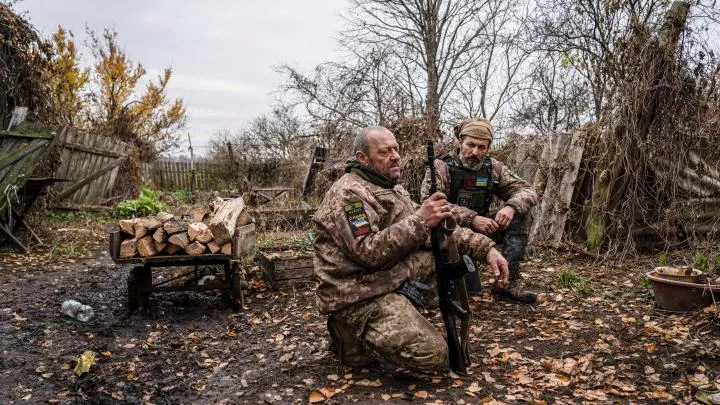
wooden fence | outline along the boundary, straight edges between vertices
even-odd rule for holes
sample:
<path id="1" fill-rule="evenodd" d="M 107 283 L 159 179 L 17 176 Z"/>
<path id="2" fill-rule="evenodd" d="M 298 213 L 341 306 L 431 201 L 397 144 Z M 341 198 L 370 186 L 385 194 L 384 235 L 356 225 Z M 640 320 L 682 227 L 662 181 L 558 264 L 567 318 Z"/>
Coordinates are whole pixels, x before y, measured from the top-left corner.
<path id="1" fill-rule="evenodd" d="M 74 129 L 66 127 L 57 137 L 56 142 L 61 148 L 61 164 L 55 172 L 55 178 L 67 180 L 66 182 L 56 184 L 55 206 L 60 208 L 75 209 L 92 209 L 109 205 L 116 199 L 111 195 L 119 172 L 120 165 L 127 161 L 131 146 L 123 142 L 113 138 L 78 132 Z"/>
<path id="2" fill-rule="evenodd" d="M 142 172 L 143 178 L 151 183 L 155 188 L 168 191 L 179 190 L 211 190 L 218 189 L 219 185 L 216 176 L 219 168 L 218 164 L 207 162 L 195 162 L 192 166 L 190 161 L 159 160 L 151 163 L 144 163 L 142 166 Z"/>

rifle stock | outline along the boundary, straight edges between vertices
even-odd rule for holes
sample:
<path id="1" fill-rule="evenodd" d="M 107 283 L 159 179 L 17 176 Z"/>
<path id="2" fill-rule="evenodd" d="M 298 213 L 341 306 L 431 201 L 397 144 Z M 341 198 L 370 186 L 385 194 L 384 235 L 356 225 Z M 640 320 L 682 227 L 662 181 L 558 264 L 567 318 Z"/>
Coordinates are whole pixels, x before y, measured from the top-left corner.
<path id="1" fill-rule="evenodd" d="M 442 226 L 438 225 L 431 232 L 431 242 L 437 281 L 439 307 L 446 330 L 450 369 L 455 372 L 465 373 L 467 364 L 466 355 L 462 348 L 458 335 L 456 322 L 458 317 L 466 316 L 467 313 L 463 314 L 462 309 L 454 300 L 455 289 L 454 280 L 460 278 L 469 271 L 462 259 L 454 263 L 449 263 L 449 257 L 447 247 L 446 234 Z M 436 172 L 434 164 L 435 155 L 433 141 L 429 140 L 426 142 L 427 154 L 427 164 L 430 171 L 431 181 L 428 195 L 434 194 L 437 190 Z M 455 226 L 445 227 L 450 234 Z"/>

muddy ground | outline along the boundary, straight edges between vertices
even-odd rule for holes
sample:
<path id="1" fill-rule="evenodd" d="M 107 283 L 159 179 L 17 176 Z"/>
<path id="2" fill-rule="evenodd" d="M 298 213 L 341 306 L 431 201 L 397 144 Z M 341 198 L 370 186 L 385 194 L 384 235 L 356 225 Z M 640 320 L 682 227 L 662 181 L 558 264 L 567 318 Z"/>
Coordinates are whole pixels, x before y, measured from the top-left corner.
<path id="1" fill-rule="evenodd" d="M 128 316 L 126 279 L 131 267 L 114 265 L 104 250 L 102 233 L 90 232 L 89 242 L 69 253 L 37 248 L 30 255 L 0 254 L 0 403 L 144 403 L 167 404 L 194 403 L 408 403 L 605 403 L 692 402 L 698 395 L 701 399 L 720 389 L 719 330 L 715 308 L 686 315 L 676 315 L 653 309 L 653 298 L 640 280 L 656 258 L 616 265 L 595 263 L 593 259 L 575 252 L 543 252 L 523 266 L 530 285 L 545 293 L 543 302 L 533 306 L 496 301 L 489 293 L 473 299 L 474 318 L 470 348 L 474 362 L 467 376 L 416 376 L 385 364 L 369 369 L 343 369 L 329 350 L 325 319 L 316 312 L 312 283 L 287 285 L 277 291 L 262 288 L 262 283 L 252 283 L 247 310 L 233 312 L 220 294 L 188 292 L 153 294 L 149 312 Z M 60 303 L 71 297 L 94 307 L 95 318 L 85 324 L 59 313 Z M 95 354 L 95 364 L 79 377 L 74 371 L 79 356 L 88 350 Z M 561 282 L 570 269 L 580 277 L 568 285 Z M 439 326 L 442 322 L 435 311 L 426 314 Z"/>

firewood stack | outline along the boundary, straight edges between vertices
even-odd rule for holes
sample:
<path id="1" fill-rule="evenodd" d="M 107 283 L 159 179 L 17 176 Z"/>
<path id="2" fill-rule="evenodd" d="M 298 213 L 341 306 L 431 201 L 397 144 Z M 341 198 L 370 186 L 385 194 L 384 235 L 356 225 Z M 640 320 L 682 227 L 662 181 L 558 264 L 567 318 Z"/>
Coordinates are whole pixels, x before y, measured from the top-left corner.
<path id="1" fill-rule="evenodd" d="M 232 240 L 236 228 L 248 223 L 249 219 L 246 213 L 244 202 L 242 198 L 227 200 L 217 198 L 211 205 L 212 212 L 201 209 L 195 209 L 191 217 L 179 218 L 167 213 L 161 212 L 153 216 L 137 218 L 126 220 L 119 220 L 118 224 L 124 238 L 120 246 L 119 257 L 124 259 L 138 256 L 145 257 L 161 255 L 185 254 L 189 255 L 214 254 L 232 254 Z"/>

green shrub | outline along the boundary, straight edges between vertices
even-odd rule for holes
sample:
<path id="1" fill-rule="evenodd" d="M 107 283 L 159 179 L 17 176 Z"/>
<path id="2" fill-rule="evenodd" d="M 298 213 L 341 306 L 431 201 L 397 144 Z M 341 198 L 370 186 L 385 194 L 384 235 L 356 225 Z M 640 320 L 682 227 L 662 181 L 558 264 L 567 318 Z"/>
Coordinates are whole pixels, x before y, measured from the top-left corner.
<path id="1" fill-rule="evenodd" d="M 667 258 L 667 257 L 666 253 L 661 253 L 659 257 L 658 258 L 658 266 L 662 267 L 665 266 L 666 266 Z"/>
<path id="2" fill-rule="evenodd" d="M 126 218 L 139 217 L 153 215 L 166 208 L 165 204 L 157 200 L 155 194 L 151 189 L 143 187 L 140 194 L 139 198 L 135 200 L 126 200 L 118 203 L 115 207 L 115 213 L 118 218 Z"/>

